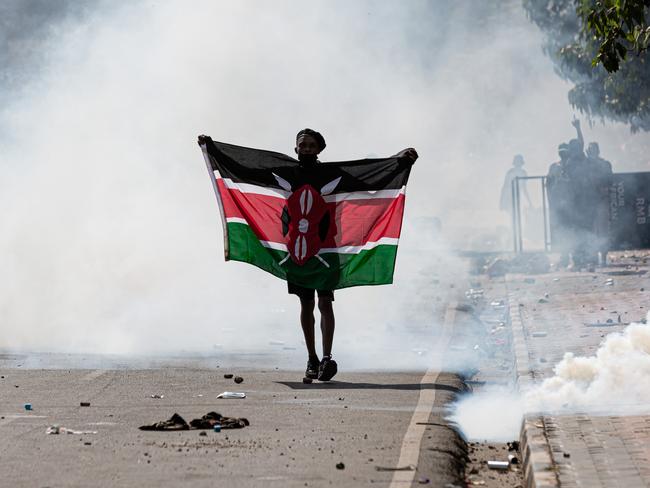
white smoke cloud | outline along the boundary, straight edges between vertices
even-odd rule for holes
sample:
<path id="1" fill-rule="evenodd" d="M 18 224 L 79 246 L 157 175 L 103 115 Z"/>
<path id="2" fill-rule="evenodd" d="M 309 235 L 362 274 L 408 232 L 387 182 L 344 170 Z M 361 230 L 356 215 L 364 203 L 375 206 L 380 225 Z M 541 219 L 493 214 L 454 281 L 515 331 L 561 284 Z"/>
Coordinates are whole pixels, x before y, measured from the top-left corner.
<path id="1" fill-rule="evenodd" d="M 570 113 L 565 100 L 566 86 L 553 74 L 551 64 L 540 52 L 540 34 L 528 22 L 516 1 L 504 8 L 502 17 L 478 19 L 472 4 L 449 7 L 443 15 L 432 3 L 343 2 L 258 1 L 186 1 L 99 3 L 81 19 L 67 19 L 50 30 L 38 70 L 0 113 L 0 208 L 5 209 L 0 224 L 0 348 L 131 353 L 210 349 L 214 343 L 227 348 L 266 348 L 270 339 L 301 347 L 297 299 L 287 296 L 284 283 L 247 265 L 223 262 L 221 229 L 214 197 L 195 137 L 202 132 L 222 141 L 291 153 L 296 131 L 307 126 L 323 131 L 328 143 L 323 160 L 339 160 L 386 154 L 414 145 L 421 154 L 409 186 L 406 219 L 441 216 L 444 229 L 490 227 L 507 218 L 496 214 L 499 186 L 515 152 L 524 152 L 531 172 L 543 172 L 553 158 L 557 142 L 568 139 Z M 385 347 L 410 349 L 417 338 L 407 333 L 398 319 L 412 313 L 430 318 L 431 281 L 414 279 L 414 272 L 449 273 L 461 266 L 440 249 L 409 257 L 409 250 L 423 245 L 406 225 L 394 287 L 340 291 L 335 302 L 338 324 L 334 351 L 358 360 L 358 366 L 386 365 L 386 359 L 375 351 Z M 417 353 L 394 362 L 400 365 L 421 365 Z M 355 351 L 363 346 L 373 350 L 360 358 Z M 424 288 L 428 291 L 415 302 L 412 298 Z"/>
<path id="2" fill-rule="evenodd" d="M 488 390 L 466 397 L 459 402 L 452 417 L 468 437 L 479 439 L 510 440 L 518 437 L 524 413 L 567 413 L 584 412 L 594 414 L 620 415 L 646 413 L 650 412 L 650 325 L 632 323 L 622 331 L 607 335 L 593 356 L 577 356 L 570 352 L 553 368 L 554 375 L 531 389 L 520 393 L 499 389 Z"/>

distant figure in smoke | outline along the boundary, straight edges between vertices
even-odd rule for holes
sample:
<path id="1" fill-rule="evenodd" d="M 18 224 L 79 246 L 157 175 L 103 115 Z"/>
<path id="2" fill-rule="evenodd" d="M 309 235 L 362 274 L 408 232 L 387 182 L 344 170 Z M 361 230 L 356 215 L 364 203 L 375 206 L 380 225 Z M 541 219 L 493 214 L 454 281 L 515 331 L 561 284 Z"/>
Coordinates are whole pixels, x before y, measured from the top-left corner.
<path id="1" fill-rule="evenodd" d="M 512 183 L 517 177 L 522 178 L 527 176 L 527 172 L 523 168 L 525 163 L 522 155 L 518 154 L 513 157 L 512 167 L 508 171 L 505 176 L 504 182 L 501 190 L 500 203 L 500 209 L 511 214 L 512 212 Z M 526 182 L 524 179 L 519 185 L 520 190 L 524 195 L 529 206 L 532 207 L 532 203 L 527 189 Z"/>
<path id="2" fill-rule="evenodd" d="M 550 211 L 552 244 L 562 254 L 561 265 L 568 265 L 570 254 L 576 269 L 597 264 L 598 252 L 607 252 L 608 220 L 607 193 L 611 176 L 611 164 L 599 157 L 598 145 L 592 142 L 588 149 L 588 156 L 583 152 L 584 140 L 579 119 L 573 119 L 572 124 L 577 130 L 577 138 L 570 140 L 568 144 L 560 145 L 560 162 L 551 165 L 547 178 L 547 183 Z"/>
<path id="3" fill-rule="evenodd" d="M 590 171 L 593 186 L 592 193 L 595 216 L 593 230 L 596 238 L 592 248 L 592 252 L 600 253 L 603 261 L 606 262 L 606 257 L 609 250 L 609 190 L 612 180 L 612 164 L 608 161 L 600 157 L 599 145 L 595 142 L 590 142 L 587 148 L 587 160 Z"/>
<path id="4" fill-rule="evenodd" d="M 546 183 L 549 203 L 551 236 L 553 249 L 561 253 L 560 265 L 565 267 L 569 264 L 571 245 L 573 238 L 572 205 L 572 192 L 570 174 L 568 166 L 570 150 L 568 144 L 563 143 L 558 146 L 559 161 L 551 164 L 548 171 Z"/>

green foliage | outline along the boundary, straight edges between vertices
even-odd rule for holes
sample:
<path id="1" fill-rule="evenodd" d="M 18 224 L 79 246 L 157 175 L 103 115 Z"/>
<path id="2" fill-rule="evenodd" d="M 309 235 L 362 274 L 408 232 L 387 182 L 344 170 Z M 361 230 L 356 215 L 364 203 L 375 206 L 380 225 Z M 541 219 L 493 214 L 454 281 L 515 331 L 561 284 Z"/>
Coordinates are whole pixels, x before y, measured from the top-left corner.
<path id="1" fill-rule="evenodd" d="M 650 0 L 523 0 L 524 7 L 531 21 L 538 25 L 546 35 L 544 49 L 554 62 L 557 73 L 574 84 L 568 95 L 569 101 L 573 107 L 592 118 L 608 119 L 628 124 L 633 132 L 650 130 L 650 58 L 648 48 L 650 29 L 647 22 Z"/>
<path id="2" fill-rule="evenodd" d="M 577 11 L 583 22 L 584 38 L 592 36 L 596 38 L 599 45 L 597 54 L 591 62 L 595 66 L 601 63 L 608 72 L 616 72 L 620 67 L 620 63 L 626 59 L 628 52 L 639 53 L 645 52 L 648 48 L 650 37 L 650 28 L 646 18 L 650 4 L 650 0 L 595 0 L 580 0 Z"/>

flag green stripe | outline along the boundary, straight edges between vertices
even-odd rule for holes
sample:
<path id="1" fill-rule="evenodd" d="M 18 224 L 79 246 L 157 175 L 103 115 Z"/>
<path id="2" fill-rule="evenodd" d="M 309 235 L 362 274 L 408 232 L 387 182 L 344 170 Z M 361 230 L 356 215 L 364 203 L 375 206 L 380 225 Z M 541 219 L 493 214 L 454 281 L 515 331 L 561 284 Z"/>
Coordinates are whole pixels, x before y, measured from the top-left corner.
<path id="1" fill-rule="evenodd" d="M 281 265 L 277 264 L 286 257 L 287 252 L 270 249 L 263 246 L 250 227 L 246 224 L 229 222 L 227 226 L 229 247 L 229 259 L 252 264 L 283 279 L 304 287 L 319 289 L 337 289 L 354 286 L 387 284 L 392 283 L 397 250 L 397 245 L 381 245 L 368 250 L 364 250 L 357 254 L 324 253 L 320 255 L 331 267 L 327 269 L 317 258 L 312 258 L 302 266 L 297 266 L 290 258 Z"/>

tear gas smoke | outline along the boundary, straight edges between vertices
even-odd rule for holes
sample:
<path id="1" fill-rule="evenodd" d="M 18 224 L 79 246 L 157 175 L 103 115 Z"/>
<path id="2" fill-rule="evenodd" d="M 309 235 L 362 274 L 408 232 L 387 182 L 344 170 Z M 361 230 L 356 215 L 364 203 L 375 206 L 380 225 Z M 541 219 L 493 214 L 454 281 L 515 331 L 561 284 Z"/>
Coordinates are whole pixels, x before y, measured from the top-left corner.
<path id="1" fill-rule="evenodd" d="M 204 132 L 218 140 L 291 153 L 296 131 L 307 126 L 320 130 L 329 141 L 323 160 L 359 159 L 371 152 L 388 155 L 411 145 L 421 153 L 409 187 L 405 227 L 394 287 L 346 290 L 336 294 L 337 330 L 335 352 L 363 367 L 421 367 L 419 354 L 398 354 L 421 340 L 404 327 L 408 316 L 431 322 L 432 273 L 456 273 L 459 265 L 442 246 L 429 244 L 424 236 L 411 234 L 417 218 L 441 217 L 444 229 L 495 227 L 499 182 L 514 153 L 524 152 L 532 173 L 545 172 L 570 118 L 565 86 L 540 51 L 540 34 L 529 24 L 516 0 L 496 9 L 481 2 L 447 5 L 443 16 L 435 2 L 392 3 L 373 1 L 338 1 L 303 3 L 295 1 L 192 2 L 85 2 L 83 12 L 73 15 L 75 2 L 57 2 L 62 10 L 42 9 L 39 2 L 7 2 L 15 29 L 3 31 L 5 105 L 0 113 L 0 297 L 0 348 L 131 353 L 224 349 L 268 350 L 270 339 L 296 348 L 303 362 L 296 298 L 287 296 L 283 282 L 247 265 L 223 262 L 221 230 L 215 199 L 195 137 Z M 604 153 L 638 141 L 620 126 L 606 139 L 604 130 L 593 129 Z M 34 56 L 4 55 L 25 45 Z M 387 344 L 392 352 L 389 362 L 379 351 Z"/>
<path id="2" fill-rule="evenodd" d="M 531 389 L 520 393 L 499 389 L 489 390 L 465 397 L 457 404 L 452 418 L 469 438 L 486 439 L 503 441 L 518 438 L 524 413 L 541 413 L 545 412 L 568 413 L 583 412 L 593 414 L 622 415 L 648 413 L 650 409 L 650 325 L 633 323 L 626 327 L 623 331 L 607 335 L 594 355 L 585 357 L 568 352 L 554 368 L 554 375 Z"/>

